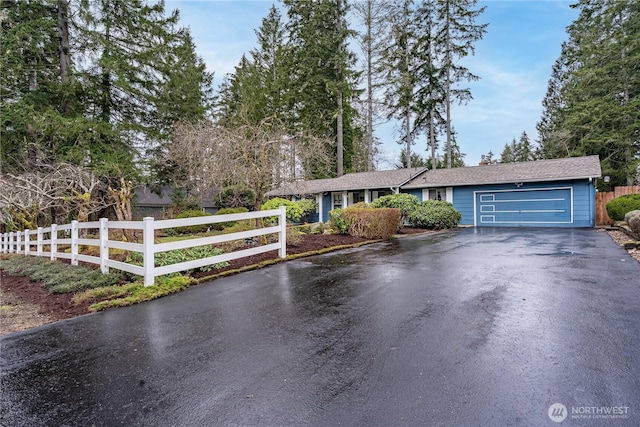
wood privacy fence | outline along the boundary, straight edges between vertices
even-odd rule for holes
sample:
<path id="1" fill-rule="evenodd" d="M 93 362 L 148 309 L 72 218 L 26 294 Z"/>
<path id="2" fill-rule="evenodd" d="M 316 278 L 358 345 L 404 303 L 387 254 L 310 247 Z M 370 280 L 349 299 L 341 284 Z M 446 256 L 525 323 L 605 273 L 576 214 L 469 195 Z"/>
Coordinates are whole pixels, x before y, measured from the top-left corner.
<path id="1" fill-rule="evenodd" d="M 613 224 L 614 221 L 610 219 L 606 210 L 606 206 L 608 202 L 618 197 L 628 194 L 640 193 L 640 186 L 620 186 L 614 188 L 614 191 L 610 192 L 600 192 L 596 193 L 596 225 L 608 225 Z"/>
<path id="2" fill-rule="evenodd" d="M 202 267 L 278 249 L 280 258 L 286 257 L 286 208 L 283 206 L 278 209 L 254 212 L 157 221 L 148 216 L 141 221 L 113 221 L 103 218 L 98 221 L 82 223 L 76 221 L 63 225 L 54 224 L 50 227 L 2 234 L 2 253 L 17 253 L 27 255 L 48 257 L 52 260 L 61 259 L 70 259 L 72 265 L 77 265 L 79 261 L 100 265 L 101 271 L 106 274 L 112 268 L 143 276 L 145 286 L 153 285 L 156 276 Z M 201 225 L 269 217 L 278 217 L 278 225 L 221 235 L 204 237 L 165 243 L 155 243 L 154 234 L 156 230 L 197 225 Z M 155 268 L 155 254 L 170 251 L 257 237 L 278 233 L 278 242 L 195 260 L 182 262 Z M 142 253 L 144 265 L 140 266 L 109 259 L 109 248 Z M 109 239 L 109 229 L 129 229 L 142 231 L 142 243 L 125 242 Z M 98 247 L 100 256 L 93 256 L 79 253 L 79 245 Z M 97 234 L 98 238 L 79 238 L 79 230 L 98 230 Z"/>

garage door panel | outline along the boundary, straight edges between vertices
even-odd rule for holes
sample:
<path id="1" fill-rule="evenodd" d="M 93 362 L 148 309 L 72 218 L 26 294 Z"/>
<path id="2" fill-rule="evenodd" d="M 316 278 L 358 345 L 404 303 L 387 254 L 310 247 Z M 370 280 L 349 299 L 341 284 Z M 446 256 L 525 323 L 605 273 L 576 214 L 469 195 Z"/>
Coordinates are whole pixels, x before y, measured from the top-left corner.
<path id="1" fill-rule="evenodd" d="M 570 187 L 560 189 L 546 189 L 481 192 L 476 193 L 476 225 L 546 225 L 572 223 L 571 200 L 572 195 Z"/>

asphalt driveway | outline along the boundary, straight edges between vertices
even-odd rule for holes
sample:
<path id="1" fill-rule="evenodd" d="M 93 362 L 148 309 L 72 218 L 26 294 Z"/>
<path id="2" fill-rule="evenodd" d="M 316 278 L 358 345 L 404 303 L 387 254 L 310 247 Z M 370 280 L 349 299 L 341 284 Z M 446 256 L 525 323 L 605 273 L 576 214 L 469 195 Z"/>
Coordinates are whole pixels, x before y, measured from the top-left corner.
<path id="1" fill-rule="evenodd" d="M 640 425 L 640 266 L 604 233 L 596 230 L 531 229 L 466 229 L 436 235 L 412 237 L 290 262 L 201 285 L 161 300 L 60 322 L 0 339 L 1 423 L 7 426 L 115 426 L 314 425 L 389 426 L 418 425 L 545 426 L 564 419 L 563 425 Z"/>

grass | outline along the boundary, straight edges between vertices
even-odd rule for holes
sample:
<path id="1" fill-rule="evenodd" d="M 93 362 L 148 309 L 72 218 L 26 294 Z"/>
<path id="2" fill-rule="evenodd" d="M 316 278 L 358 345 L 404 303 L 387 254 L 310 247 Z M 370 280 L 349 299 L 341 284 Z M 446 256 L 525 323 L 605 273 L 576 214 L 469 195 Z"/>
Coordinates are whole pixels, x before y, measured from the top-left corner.
<path id="1" fill-rule="evenodd" d="M 124 281 L 123 273 L 117 272 L 103 274 L 98 270 L 82 266 L 74 266 L 40 257 L 13 255 L 0 261 L 0 268 L 10 274 L 26 276 L 35 281 L 42 282 L 50 293 L 70 293 L 92 288 L 115 285 Z"/>
<path id="2" fill-rule="evenodd" d="M 278 258 L 264 261 L 258 264 L 219 273 L 198 279 L 177 275 L 157 277 L 154 286 L 144 287 L 140 281 L 132 282 L 126 282 L 124 274 L 114 273 L 104 275 L 98 270 L 82 266 L 75 266 L 38 257 L 16 255 L 0 256 L 0 268 L 10 274 L 30 277 L 34 281 L 40 281 L 52 293 L 75 293 L 73 300 L 77 305 L 90 302 L 89 311 L 95 312 L 114 307 L 122 307 L 148 301 L 181 291 L 193 285 L 242 272 L 261 268 L 284 261 L 331 252 L 336 250 L 357 247 L 378 241 L 366 241 L 350 245 L 344 245 L 298 254 L 289 255 L 283 259 Z"/>
<path id="3" fill-rule="evenodd" d="M 86 291 L 75 298 L 81 301 L 85 301 L 91 298 L 110 298 L 89 305 L 89 311 L 94 312 L 101 311 L 110 308 L 127 306 L 155 299 L 187 289 L 190 286 L 198 282 L 190 277 L 180 276 L 176 276 L 168 278 L 157 278 L 155 286 L 144 287 L 141 283 L 136 283 L 124 286 L 120 286 L 90 290 Z"/>

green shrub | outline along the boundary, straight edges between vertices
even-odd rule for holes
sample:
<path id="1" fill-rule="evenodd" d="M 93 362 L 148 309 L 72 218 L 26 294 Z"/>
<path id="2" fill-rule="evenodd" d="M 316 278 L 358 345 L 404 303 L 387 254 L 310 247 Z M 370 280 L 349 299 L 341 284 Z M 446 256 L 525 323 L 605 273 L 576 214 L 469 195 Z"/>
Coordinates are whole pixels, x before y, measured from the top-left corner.
<path id="1" fill-rule="evenodd" d="M 256 200 L 256 193 L 254 190 L 242 185 L 233 185 L 224 188 L 218 193 L 214 200 L 215 207 L 219 209 L 230 208 L 246 208 L 247 211 L 254 208 Z"/>
<path id="2" fill-rule="evenodd" d="M 51 261 L 45 258 L 28 256 L 13 255 L 8 259 L 2 261 L 2 269 L 11 274 L 27 276 L 34 281 L 42 282 L 44 287 L 48 289 L 50 293 L 69 293 L 98 287 L 114 285 L 123 281 L 123 277 L 122 273 L 112 270 L 109 274 L 103 274 L 98 270 L 83 266 L 75 266 L 57 261 Z"/>
<path id="3" fill-rule="evenodd" d="M 181 249 L 158 253 L 155 254 L 155 267 L 160 267 L 179 263 L 194 260 L 220 255 L 225 252 L 220 249 L 205 245 L 191 248 Z M 136 265 L 143 266 L 143 257 L 141 253 L 137 252 L 132 252 L 127 258 L 125 262 Z M 229 262 L 221 262 L 211 265 L 204 266 L 199 268 L 200 271 L 207 272 L 213 269 L 220 269 L 228 266 Z"/>
<path id="4" fill-rule="evenodd" d="M 629 194 L 614 199 L 607 203 L 606 208 L 608 214 L 611 219 L 615 221 L 623 221 L 626 213 L 631 211 L 640 209 L 640 194 Z"/>
<path id="5" fill-rule="evenodd" d="M 392 237 L 397 231 L 397 225 L 400 220 L 402 214 L 401 209 L 395 208 L 380 208 L 376 209 L 364 208 L 356 208 L 350 207 L 342 211 L 341 216 L 345 218 L 349 224 L 348 234 L 369 239 L 387 239 Z"/>
<path id="6" fill-rule="evenodd" d="M 309 199 L 302 199 L 295 202 L 300 208 L 302 212 L 302 213 L 301 217 L 305 217 L 315 212 L 317 208 L 317 203 L 315 200 Z"/>
<path id="7" fill-rule="evenodd" d="M 349 230 L 351 225 L 350 219 L 345 215 L 343 209 L 335 209 L 330 211 L 329 210 L 330 224 L 330 228 L 338 234 L 349 234 Z"/>
<path id="8" fill-rule="evenodd" d="M 245 213 L 249 211 L 246 207 L 238 207 L 236 208 L 223 208 L 217 211 L 215 215 L 225 215 L 230 214 Z M 212 224 L 212 227 L 217 230 L 222 230 L 226 228 L 232 227 L 238 223 L 238 221 L 228 221 L 224 222 Z"/>
<path id="9" fill-rule="evenodd" d="M 421 228 L 434 228 L 438 229 L 445 228 L 453 228 L 458 224 L 462 217 L 461 213 L 456 210 L 451 203 L 443 201 L 433 200 L 427 200 L 418 205 L 407 217 L 407 221 L 413 226 Z"/>
<path id="10" fill-rule="evenodd" d="M 175 229 L 177 233 L 184 234 L 193 234 L 206 232 L 210 226 L 207 224 L 203 224 L 201 225 L 194 225 L 190 226 L 178 227 Z M 210 216 L 210 214 L 206 212 L 199 210 L 187 210 L 177 215 L 177 219 L 190 218 L 201 217 L 206 216 Z"/>
<path id="11" fill-rule="evenodd" d="M 126 292 L 119 293 L 114 289 L 114 295 L 118 295 L 119 297 L 96 303 L 90 306 L 89 310 L 94 312 L 103 310 L 107 308 L 126 306 L 155 299 L 184 290 L 195 283 L 193 279 L 183 276 L 175 276 L 167 278 L 161 277 L 156 278 L 154 286 L 142 287 L 144 286 L 131 286 L 126 289 Z"/>
<path id="12" fill-rule="evenodd" d="M 279 208 L 281 206 L 286 206 L 286 218 L 288 222 L 298 222 L 303 215 L 303 211 L 301 207 L 298 203 L 286 199 L 280 198 L 274 198 L 269 200 L 262 205 L 261 210 L 270 210 Z M 265 223 L 274 223 L 278 221 L 274 218 L 270 219 L 265 219 Z"/>
<path id="13" fill-rule="evenodd" d="M 402 228 L 407 217 L 420 203 L 419 199 L 416 196 L 404 193 L 399 193 L 381 197 L 373 201 L 369 206 L 373 208 L 394 208 L 401 209 L 402 214 L 398 223 L 397 228 L 398 232 Z"/>

